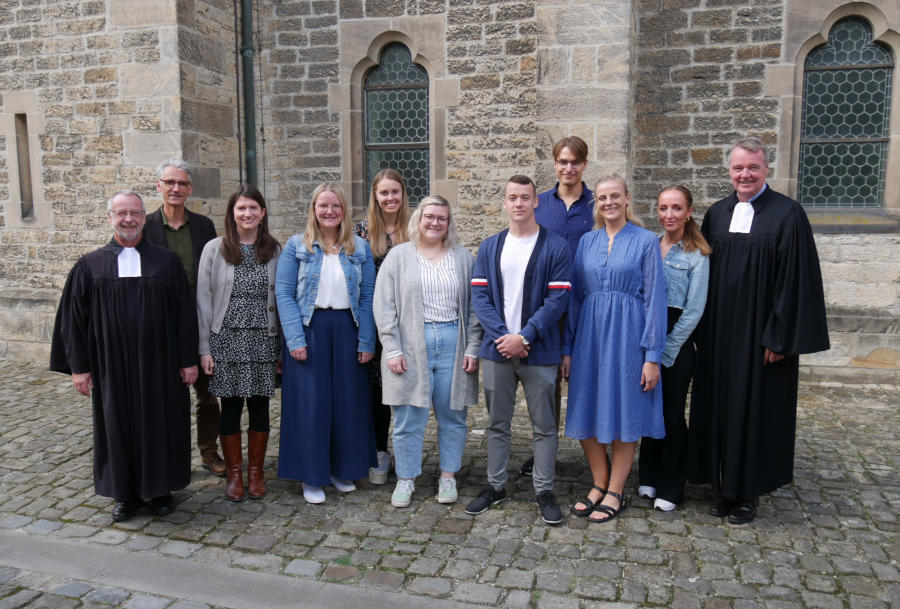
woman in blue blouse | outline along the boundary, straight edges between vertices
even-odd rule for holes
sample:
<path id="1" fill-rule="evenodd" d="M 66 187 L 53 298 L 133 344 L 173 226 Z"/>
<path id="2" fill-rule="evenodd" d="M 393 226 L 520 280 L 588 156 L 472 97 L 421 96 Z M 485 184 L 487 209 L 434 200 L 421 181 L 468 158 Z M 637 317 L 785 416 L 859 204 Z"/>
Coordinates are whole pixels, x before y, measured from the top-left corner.
<path id="1" fill-rule="evenodd" d="M 594 190 L 594 216 L 596 227 L 581 238 L 575 255 L 572 289 L 561 373 L 570 381 L 565 436 L 580 440 L 591 470 L 593 485 L 587 497 L 574 505 L 572 512 L 593 522 L 609 522 L 627 507 L 624 486 L 630 471 L 638 441 L 643 435 L 660 439 L 664 435 L 659 365 L 666 338 L 666 298 L 659 244 L 654 234 L 640 226 L 631 209 L 631 199 L 624 179 L 615 175 L 599 181 Z M 608 463 L 607 446 L 611 444 L 612 460 Z"/>
<path id="2" fill-rule="evenodd" d="M 281 433 L 278 473 L 280 477 L 302 481 L 304 499 L 311 504 L 326 501 L 322 486 L 332 484 L 341 492 L 350 492 L 356 488 L 352 481 L 365 477 L 376 462 L 368 372 L 365 366 L 374 356 L 376 335 L 372 307 L 375 272 L 371 251 L 365 240 L 353 234 L 345 196 L 338 186 L 324 182 L 314 190 L 309 210 L 306 231 L 289 239 L 279 259 L 276 274 L 275 292 L 284 338 Z"/>
<path id="3" fill-rule="evenodd" d="M 687 393 L 692 376 L 695 348 L 690 338 L 702 315 L 706 304 L 711 249 L 692 217 L 692 194 L 686 187 L 678 185 L 665 188 L 658 196 L 658 218 L 665 231 L 660 239 L 667 289 L 668 319 L 668 333 L 662 357 L 663 412 L 665 428 L 665 439 L 643 438 L 639 458 L 639 496 L 653 500 L 655 509 L 671 512 L 682 501 L 685 482 L 688 433 L 684 414 Z"/>

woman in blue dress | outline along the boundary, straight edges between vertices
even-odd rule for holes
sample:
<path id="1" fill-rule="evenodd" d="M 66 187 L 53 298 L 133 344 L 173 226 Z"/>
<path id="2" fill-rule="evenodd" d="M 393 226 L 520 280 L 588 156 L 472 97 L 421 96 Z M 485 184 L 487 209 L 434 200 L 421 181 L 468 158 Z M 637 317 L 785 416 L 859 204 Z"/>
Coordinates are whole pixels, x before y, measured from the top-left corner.
<path id="1" fill-rule="evenodd" d="M 642 227 L 632 211 L 630 197 L 624 178 L 614 175 L 598 181 L 595 190 L 595 230 L 586 233 L 579 242 L 573 268 L 573 287 L 568 316 L 562 371 L 569 385 L 565 436 L 580 440 L 592 473 L 593 486 L 586 498 L 576 503 L 571 511 L 593 522 L 608 522 L 627 508 L 624 486 L 632 465 L 637 443 L 641 437 L 662 438 L 664 433 L 659 364 L 666 341 L 666 294 L 659 243 L 655 235 Z M 611 464 L 607 455 L 607 445 L 611 445 Z"/>

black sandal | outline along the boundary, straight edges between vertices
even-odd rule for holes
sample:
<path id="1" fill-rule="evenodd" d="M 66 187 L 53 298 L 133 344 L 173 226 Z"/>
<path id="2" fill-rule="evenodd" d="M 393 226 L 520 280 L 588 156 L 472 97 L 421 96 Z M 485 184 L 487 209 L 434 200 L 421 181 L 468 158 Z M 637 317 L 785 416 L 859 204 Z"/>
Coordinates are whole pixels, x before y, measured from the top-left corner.
<path id="1" fill-rule="evenodd" d="M 578 500 L 586 506 L 585 508 L 581 509 L 576 508 L 574 505 L 570 508 L 571 513 L 579 517 L 586 517 L 594 510 L 596 503 L 591 501 L 587 496 L 584 499 Z M 607 490 L 594 484 L 591 490 L 595 489 L 601 492 L 601 496 L 597 501 L 598 504 L 603 498 L 607 492 Z"/>
<path id="2" fill-rule="evenodd" d="M 587 521 L 594 523 L 606 523 L 611 521 L 627 509 L 628 505 L 626 498 L 622 495 L 613 491 L 606 491 L 606 494 L 614 497 L 619 500 L 619 506 L 617 509 L 600 503 L 596 504 L 587 516 Z M 609 517 L 602 519 L 598 519 L 590 518 L 590 514 L 594 513 L 601 513 L 606 515 Z"/>

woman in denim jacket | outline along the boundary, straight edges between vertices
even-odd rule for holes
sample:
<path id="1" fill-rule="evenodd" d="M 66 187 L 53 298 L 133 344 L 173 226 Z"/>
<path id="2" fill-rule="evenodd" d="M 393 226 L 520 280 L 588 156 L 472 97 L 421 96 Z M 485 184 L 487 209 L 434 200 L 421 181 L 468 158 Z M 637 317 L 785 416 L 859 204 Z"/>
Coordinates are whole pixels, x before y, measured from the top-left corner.
<path id="1" fill-rule="evenodd" d="M 279 259 L 276 275 L 275 292 L 284 338 L 281 433 L 278 473 L 280 477 L 302 481 L 304 498 L 311 504 L 326 501 L 322 487 L 332 483 L 340 492 L 350 492 L 356 488 L 352 481 L 365 477 L 376 462 L 368 373 L 363 364 L 370 362 L 374 354 L 376 333 L 372 309 L 375 273 L 371 251 L 366 241 L 353 234 L 345 196 L 339 186 L 323 182 L 314 190 L 309 209 L 306 231 L 289 238 Z"/>
<path id="2" fill-rule="evenodd" d="M 688 434 L 684 413 L 687 393 L 693 372 L 695 349 L 691 336 L 703 313 L 706 303 L 709 273 L 709 256 L 711 249 L 692 217 L 692 194 L 686 187 L 678 185 L 665 188 L 658 196 L 658 218 L 665 231 L 660 240 L 667 289 L 668 329 L 666 344 L 661 360 L 665 437 L 661 439 L 643 438 L 639 458 L 639 496 L 654 500 L 654 508 L 663 511 L 672 511 L 683 499 L 683 492 L 686 479 Z"/>

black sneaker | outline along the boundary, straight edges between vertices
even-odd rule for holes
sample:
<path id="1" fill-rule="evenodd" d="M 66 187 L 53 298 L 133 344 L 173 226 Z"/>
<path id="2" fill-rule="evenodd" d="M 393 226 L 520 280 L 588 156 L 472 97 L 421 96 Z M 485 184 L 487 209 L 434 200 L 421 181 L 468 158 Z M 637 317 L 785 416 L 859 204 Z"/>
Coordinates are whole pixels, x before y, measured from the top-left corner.
<path id="1" fill-rule="evenodd" d="M 562 522 L 563 516 L 556 499 L 552 491 L 544 491 L 537 494 L 536 501 L 539 507 L 542 519 L 547 524 L 555 525 Z"/>
<path id="2" fill-rule="evenodd" d="M 487 484 L 480 494 L 467 505 L 465 509 L 466 514 L 476 515 L 485 511 L 495 504 L 505 501 L 506 497 L 505 488 L 497 490 Z"/>
<path id="3" fill-rule="evenodd" d="M 521 465 L 520 471 L 521 475 L 526 476 L 532 476 L 533 472 L 534 461 L 534 457 L 532 456 Z"/>

